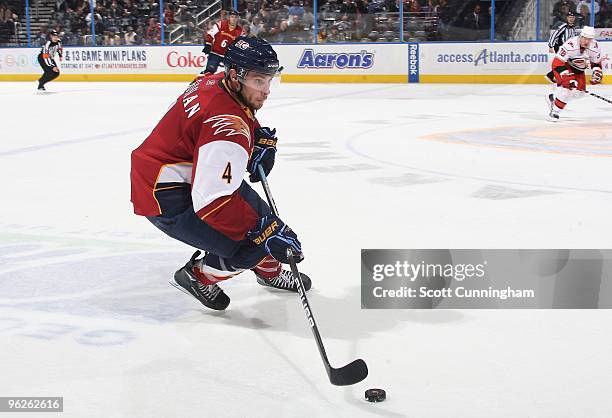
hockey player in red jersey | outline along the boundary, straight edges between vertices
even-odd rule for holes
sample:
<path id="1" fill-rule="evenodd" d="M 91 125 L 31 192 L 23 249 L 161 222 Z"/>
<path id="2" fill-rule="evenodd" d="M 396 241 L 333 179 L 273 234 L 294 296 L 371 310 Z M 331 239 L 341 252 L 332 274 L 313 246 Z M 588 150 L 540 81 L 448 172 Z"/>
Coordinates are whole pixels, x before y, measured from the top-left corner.
<path id="1" fill-rule="evenodd" d="M 273 48 L 264 40 L 240 37 L 229 47 L 224 60 L 225 70 L 223 74 L 199 76 L 178 99 L 140 146 L 132 152 L 131 187 L 135 214 L 144 216 L 167 235 L 206 252 L 203 258 L 198 250 L 188 263 L 175 273 L 173 285 L 193 296 L 210 309 L 224 310 L 231 300 L 217 284 L 249 269 L 253 270 L 259 284 L 284 290 L 297 291 L 295 278 L 289 270 L 282 269 L 281 263 L 288 263 L 287 249 L 292 249 L 302 260 L 301 245 L 296 234 L 280 219 L 272 214 L 268 206 L 243 178 L 247 171 L 251 182 L 260 181 L 257 169 L 259 165 L 269 174 L 274 164 L 277 138 L 274 130 L 260 126 L 255 114 L 263 105 L 270 92 L 270 82 L 279 75 L 279 62 Z M 306 289 L 310 288 L 312 281 L 305 275 L 301 275 Z"/>
<path id="2" fill-rule="evenodd" d="M 205 35 L 205 43 L 203 51 L 207 56 L 207 62 L 206 67 L 203 73 L 209 73 L 214 74 L 222 60 L 230 44 L 238 37 L 242 35 L 242 28 L 238 23 L 238 12 L 232 9 L 229 13 L 228 19 L 223 20 L 215 24 L 211 30 Z"/>
<path id="3" fill-rule="evenodd" d="M 570 100 L 583 97 L 586 90 L 586 83 L 585 72 L 590 66 L 592 73 L 590 84 L 595 85 L 601 83 L 603 77 L 601 51 L 598 43 L 595 39 L 595 32 L 593 27 L 584 26 L 579 36 L 571 38 L 560 47 L 552 63 L 552 68 L 557 86 L 554 94 L 549 94 L 547 98 L 549 105 L 549 121 L 559 121 L 559 114 Z"/>

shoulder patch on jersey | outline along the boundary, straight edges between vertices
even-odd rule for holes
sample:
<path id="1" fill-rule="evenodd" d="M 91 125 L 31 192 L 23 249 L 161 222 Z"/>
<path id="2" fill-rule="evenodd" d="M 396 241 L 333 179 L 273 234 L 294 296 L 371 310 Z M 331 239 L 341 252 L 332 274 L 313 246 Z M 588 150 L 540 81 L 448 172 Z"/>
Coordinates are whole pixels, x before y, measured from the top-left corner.
<path id="1" fill-rule="evenodd" d="M 241 117 L 235 115 L 225 114 L 214 116 L 204 121 L 203 124 L 210 123 L 214 131 L 214 136 L 223 133 L 227 136 L 241 135 L 245 137 L 250 145 L 251 139 L 250 128 Z"/>

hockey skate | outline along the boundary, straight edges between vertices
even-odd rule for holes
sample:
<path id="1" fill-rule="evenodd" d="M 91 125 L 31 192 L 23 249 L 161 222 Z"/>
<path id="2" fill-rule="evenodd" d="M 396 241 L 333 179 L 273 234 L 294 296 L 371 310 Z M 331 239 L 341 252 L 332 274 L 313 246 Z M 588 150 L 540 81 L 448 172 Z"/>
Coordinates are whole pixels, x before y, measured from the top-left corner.
<path id="1" fill-rule="evenodd" d="M 554 95 L 552 94 L 548 94 L 547 97 L 547 102 L 549 106 L 549 113 L 548 120 L 553 122 L 557 122 L 559 120 L 559 116 L 558 112 L 554 108 Z"/>
<path id="2" fill-rule="evenodd" d="M 270 279 L 265 278 L 261 276 L 256 273 L 257 281 L 260 285 L 277 289 L 289 291 L 293 292 L 297 292 L 297 286 L 295 277 L 290 270 L 282 270 L 278 276 Z M 305 274 L 300 272 L 300 276 L 302 280 L 304 286 L 304 290 L 307 291 L 310 289 L 312 284 L 310 278 Z"/>
<path id="3" fill-rule="evenodd" d="M 201 254 L 200 251 L 196 251 L 187 264 L 175 273 L 174 280 L 170 282 L 176 288 L 194 297 L 205 306 L 211 309 L 218 310 L 225 310 L 230 303 L 230 299 L 217 284 L 205 285 L 199 282 L 193 270 L 197 257 Z"/>
<path id="4" fill-rule="evenodd" d="M 558 122 L 559 120 L 559 114 L 555 110 L 551 110 L 548 117 L 548 120 L 552 122 Z"/>

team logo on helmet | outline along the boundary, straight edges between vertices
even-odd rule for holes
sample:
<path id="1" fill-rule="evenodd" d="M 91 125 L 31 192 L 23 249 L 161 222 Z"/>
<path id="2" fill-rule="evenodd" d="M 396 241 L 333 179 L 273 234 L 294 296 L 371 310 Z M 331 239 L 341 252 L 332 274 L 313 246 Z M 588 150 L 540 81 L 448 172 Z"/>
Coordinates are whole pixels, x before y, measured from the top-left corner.
<path id="1" fill-rule="evenodd" d="M 235 46 L 243 50 L 245 50 L 249 48 L 250 47 L 249 43 L 243 40 L 238 40 L 235 44 Z"/>
<path id="2" fill-rule="evenodd" d="M 250 145 L 251 138 L 249 126 L 245 123 L 243 119 L 235 115 L 224 114 L 212 117 L 203 122 L 205 123 L 212 123 L 211 127 L 215 129 L 213 134 L 218 135 L 223 133 L 227 136 L 241 135 L 245 137 Z"/>

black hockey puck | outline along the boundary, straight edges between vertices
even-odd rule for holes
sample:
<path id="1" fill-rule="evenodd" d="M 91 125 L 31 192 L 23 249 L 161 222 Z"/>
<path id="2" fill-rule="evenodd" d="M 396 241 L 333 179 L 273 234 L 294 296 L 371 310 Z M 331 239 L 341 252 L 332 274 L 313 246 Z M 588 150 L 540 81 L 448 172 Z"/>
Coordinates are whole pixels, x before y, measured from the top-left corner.
<path id="1" fill-rule="evenodd" d="M 370 402 L 381 402 L 385 400 L 386 398 L 386 394 L 385 390 L 377 388 L 372 388 L 365 391 L 365 399 Z"/>

